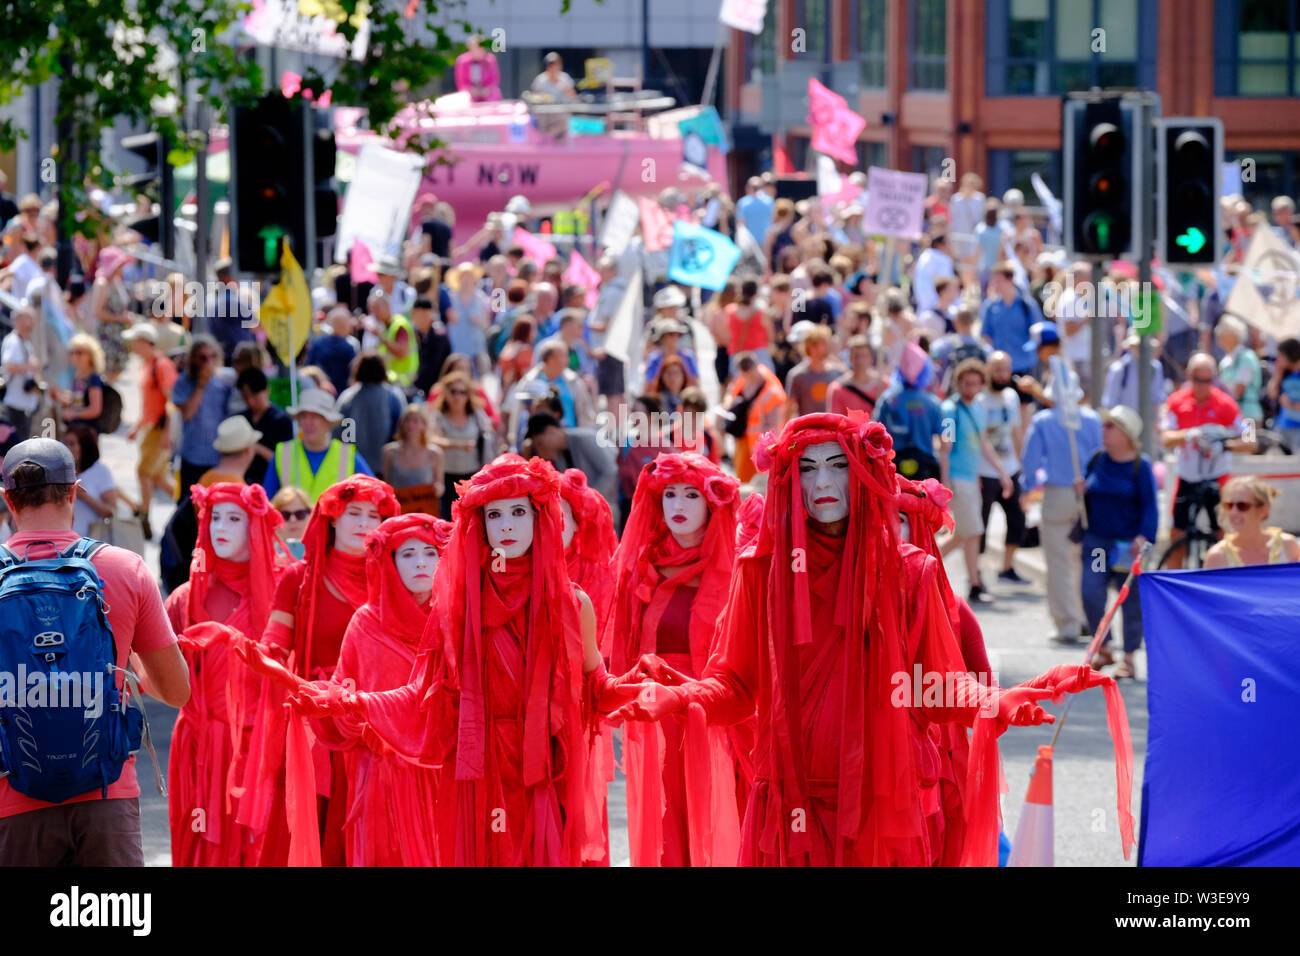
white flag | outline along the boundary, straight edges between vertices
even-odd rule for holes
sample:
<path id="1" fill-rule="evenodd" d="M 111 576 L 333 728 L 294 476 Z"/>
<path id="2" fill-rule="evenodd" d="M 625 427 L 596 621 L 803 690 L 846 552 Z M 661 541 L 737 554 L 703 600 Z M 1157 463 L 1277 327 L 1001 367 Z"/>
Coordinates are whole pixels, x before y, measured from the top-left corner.
<path id="1" fill-rule="evenodd" d="M 719 15 L 719 21 L 725 25 L 757 35 L 762 33 L 766 8 L 767 0 L 723 0 Z"/>
<path id="2" fill-rule="evenodd" d="M 1237 275 L 1224 309 L 1277 339 L 1300 335 L 1300 298 L 1296 295 L 1300 285 L 1300 257 L 1280 240 L 1266 223 L 1256 227 L 1242 267 Z"/>

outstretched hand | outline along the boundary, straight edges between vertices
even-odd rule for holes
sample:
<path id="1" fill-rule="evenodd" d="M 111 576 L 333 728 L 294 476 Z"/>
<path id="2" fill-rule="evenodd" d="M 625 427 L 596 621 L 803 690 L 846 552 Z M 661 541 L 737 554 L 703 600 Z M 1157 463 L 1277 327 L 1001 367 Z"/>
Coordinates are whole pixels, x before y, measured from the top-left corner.
<path id="1" fill-rule="evenodd" d="M 1057 702 L 1067 693 L 1077 693 L 1092 687 L 1104 685 L 1114 679 L 1087 665 L 1058 665 L 1020 685 L 1050 691 L 1052 701 Z"/>
<path id="2" fill-rule="evenodd" d="M 686 696 L 677 688 L 657 683 L 638 684 L 639 692 L 635 699 L 631 701 L 610 715 L 610 720 L 632 720 L 648 722 L 654 722 L 684 709 L 686 705 Z"/>
<path id="3" fill-rule="evenodd" d="M 597 670 L 586 675 L 592 684 L 596 709 L 599 713 L 608 714 L 634 700 L 640 691 L 643 678 L 638 667 L 619 677 L 610 676 L 602 664 Z"/>
<path id="4" fill-rule="evenodd" d="M 997 691 L 997 719 L 999 735 L 1008 726 L 1031 726 L 1055 722 L 1055 717 L 1037 704 L 1036 700 L 1052 696 L 1048 690 L 1021 685 Z"/>
<path id="5" fill-rule="evenodd" d="M 306 716 L 316 718 L 343 716 L 357 711 L 359 703 L 356 694 L 340 684 L 326 681 L 303 682 L 290 697 L 288 702 L 300 713 Z"/>
<path id="6" fill-rule="evenodd" d="M 641 657 L 635 669 L 643 681 L 656 683 L 671 687 L 681 687 L 690 682 L 694 679 L 669 666 L 662 658 L 655 654 L 646 654 Z"/>
<path id="7" fill-rule="evenodd" d="M 241 639 L 231 642 L 234 654 L 255 673 L 264 678 L 279 682 L 291 692 L 295 691 L 306 681 L 291 671 L 283 664 L 274 658 L 267 647 L 256 641 L 241 635 Z"/>

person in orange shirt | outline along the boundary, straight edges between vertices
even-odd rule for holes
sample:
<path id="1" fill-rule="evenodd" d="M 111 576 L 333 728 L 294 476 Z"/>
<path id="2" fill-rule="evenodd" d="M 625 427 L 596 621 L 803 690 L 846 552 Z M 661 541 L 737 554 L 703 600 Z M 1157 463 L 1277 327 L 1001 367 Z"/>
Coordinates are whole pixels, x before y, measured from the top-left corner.
<path id="1" fill-rule="evenodd" d="M 140 357 L 143 367 L 141 382 L 141 420 L 127 436 L 131 441 L 142 434 L 137 472 L 141 496 L 141 507 L 138 514 L 146 538 L 153 538 L 148 517 L 149 507 L 155 487 L 165 487 L 170 495 L 172 478 L 171 471 L 172 445 L 168 420 L 167 405 L 178 374 L 173 362 L 157 348 L 158 332 L 151 322 L 142 322 L 134 325 L 122 335 L 133 353 Z"/>
<path id="2" fill-rule="evenodd" d="M 756 360 L 753 352 L 742 352 L 737 357 L 737 377 L 728 390 L 728 410 L 735 418 L 726 425 L 726 431 L 736 439 L 733 459 L 737 476 L 742 483 L 746 483 L 757 473 L 752 458 L 752 449 L 757 437 L 767 431 L 780 429 L 787 396 L 775 374 Z"/>

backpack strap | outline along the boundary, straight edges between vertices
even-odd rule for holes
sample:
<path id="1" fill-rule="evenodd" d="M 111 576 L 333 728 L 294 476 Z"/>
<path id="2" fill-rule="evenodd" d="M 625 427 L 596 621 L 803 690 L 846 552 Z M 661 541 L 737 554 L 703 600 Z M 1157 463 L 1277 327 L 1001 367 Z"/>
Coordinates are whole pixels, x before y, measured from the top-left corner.
<path id="1" fill-rule="evenodd" d="M 23 563 L 24 558 L 21 558 L 6 545 L 0 544 L 0 568 L 6 568 Z"/>
<path id="2" fill-rule="evenodd" d="M 66 558 L 71 557 L 89 560 L 102 549 L 107 546 L 106 542 L 96 540 L 85 537 L 81 537 L 61 553 L 59 557 Z"/>

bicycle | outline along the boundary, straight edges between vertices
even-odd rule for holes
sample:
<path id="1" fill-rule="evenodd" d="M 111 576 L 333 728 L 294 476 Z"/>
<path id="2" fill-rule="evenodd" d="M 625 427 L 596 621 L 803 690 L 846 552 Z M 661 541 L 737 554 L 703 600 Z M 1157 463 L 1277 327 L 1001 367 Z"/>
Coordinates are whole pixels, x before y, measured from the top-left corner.
<path id="1" fill-rule="evenodd" d="M 1156 568 L 1164 569 L 1175 552 L 1183 552 L 1182 569 L 1200 569 L 1206 554 L 1219 540 L 1212 518 L 1213 509 L 1217 506 L 1220 486 L 1217 479 L 1212 478 L 1193 482 L 1183 482 L 1183 488 L 1191 497 L 1188 507 L 1188 526 L 1183 536 L 1171 543 L 1161 556 Z M 1208 425 L 1201 427 L 1197 443 L 1211 452 L 1212 457 L 1222 453 L 1227 442 L 1241 437 L 1240 431 L 1224 426 Z"/>

